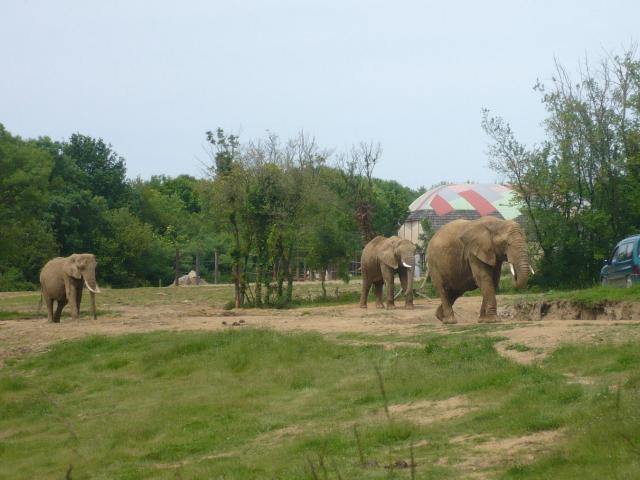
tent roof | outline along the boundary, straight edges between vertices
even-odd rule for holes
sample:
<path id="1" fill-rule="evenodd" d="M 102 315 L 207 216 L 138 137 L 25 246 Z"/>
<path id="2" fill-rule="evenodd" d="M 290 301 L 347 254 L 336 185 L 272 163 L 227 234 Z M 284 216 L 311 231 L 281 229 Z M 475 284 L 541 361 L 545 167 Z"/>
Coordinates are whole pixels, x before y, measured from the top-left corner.
<path id="1" fill-rule="evenodd" d="M 515 206 L 516 200 L 515 192 L 508 186 L 496 184 L 454 184 L 439 186 L 427 191 L 408 206 L 411 213 L 428 210 L 432 210 L 436 216 L 442 217 L 456 211 L 475 212 L 478 216 L 497 215 L 509 220 L 521 216 L 519 209 Z"/>

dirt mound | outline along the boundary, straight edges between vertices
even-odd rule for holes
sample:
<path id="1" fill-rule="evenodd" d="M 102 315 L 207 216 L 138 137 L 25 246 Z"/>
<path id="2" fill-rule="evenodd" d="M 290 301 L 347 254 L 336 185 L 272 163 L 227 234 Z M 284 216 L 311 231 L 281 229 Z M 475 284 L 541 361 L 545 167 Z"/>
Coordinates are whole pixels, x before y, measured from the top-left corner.
<path id="1" fill-rule="evenodd" d="M 587 305 L 568 300 L 547 301 L 542 300 L 531 302 L 521 302 L 504 306 L 502 310 L 502 315 L 516 320 L 542 320 L 548 318 L 563 320 L 640 320 L 640 302 L 626 302 L 604 301 L 591 305 Z"/>

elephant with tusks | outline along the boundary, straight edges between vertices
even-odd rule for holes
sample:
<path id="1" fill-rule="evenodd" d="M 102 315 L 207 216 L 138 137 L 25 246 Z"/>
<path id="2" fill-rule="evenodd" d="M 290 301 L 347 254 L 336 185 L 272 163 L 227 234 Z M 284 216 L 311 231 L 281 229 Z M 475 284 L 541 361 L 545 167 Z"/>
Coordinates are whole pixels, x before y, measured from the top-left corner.
<path id="1" fill-rule="evenodd" d="M 434 234 L 427 247 L 428 270 L 434 287 L 442 301 L 436 312 L 436 317 L 444 323 L 456 323 L 452 307 L 455 301 L 467 291 L 479 288 L 483 298 L 480 311 L 480 322 L 497 322 L 496 290 L 499 284 L 503 262 L 509 262 L 515 288 L 522 288 L 527 285 L 529 273 L 533 271 L 528 259 L 526 237 L 519 224 L 511 220 L 502 220 L 492 217 L 483 217 L 475 220 L 455 220 L 443 226 Z"/>
<path id="2" fill-rule="evenodd" d="M 68 257 L 60 257 L 50 260 L 43 268 L 40 274 L 40 280 L 42 299 L 46 305 L 49 321 L 58 323 L 63 309 L 67 303 L 71 303 L 71 315 L 73 319 L 78 319 L 83 289 L 85 285 L 90 292 L 93 318 L 96 319 L 95 294 L 100 293 L 95 274 L 97 262 L 94 254 L 73 254 Z M 57 307 L 54 313 L 53 306 L 53 301 L 57 301 Z"/>
<path id="3" fill-rule="evenodd" d="M 415 265 L 415 256 L 416 246 L 411 242 L 396 236 L 389 237 L 377 236 L 366 245 L 362 253 L 361 261 L 362 279 L 362 290 L 360 304 L 360 308 L 367 308 L 367 299 L 371 285 L 375 287 L 376 303 L 377 308 L 385 308 L 382 299 L 383 284 L 386 289 L 387 297 L 387 308 L 394 308 L 394 275 L 397 270 L 402 289 L 405 295 L 405 308 L 413 308 L 413 284 Z"/>

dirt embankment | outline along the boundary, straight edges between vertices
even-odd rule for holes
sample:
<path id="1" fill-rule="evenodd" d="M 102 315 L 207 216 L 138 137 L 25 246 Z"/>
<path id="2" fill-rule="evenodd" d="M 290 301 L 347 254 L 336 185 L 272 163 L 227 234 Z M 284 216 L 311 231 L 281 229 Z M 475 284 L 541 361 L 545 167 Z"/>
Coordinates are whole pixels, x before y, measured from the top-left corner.
<path id="1" fill-rule="evenodd" d="M 550 319 L 559 320 L 640 320 L 640 302 L 630 302 L 604 301 L 589 305 L 582 304 L 578 302 L 567 300 L 557 300 L 553 301 L 541 300 L 539 301 L 523 301 L 510 305 L 504 305 L 502 315 L 517 321 L 530 321 Z"/>

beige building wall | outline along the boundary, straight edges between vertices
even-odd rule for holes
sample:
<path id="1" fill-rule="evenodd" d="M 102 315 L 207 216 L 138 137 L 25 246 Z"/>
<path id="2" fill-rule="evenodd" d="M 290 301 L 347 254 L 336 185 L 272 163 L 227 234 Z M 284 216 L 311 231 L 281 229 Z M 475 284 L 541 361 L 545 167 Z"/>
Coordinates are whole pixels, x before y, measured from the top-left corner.
<path id="1" fill-rule="evenodd" d="M 419 221 L 410 221 L 404 223 L 400 228 L 398 232 L 398 237 L 411 241 L 417 245 L 420 244 L 420 236 L 423 232 L 422 227 Z"/>

